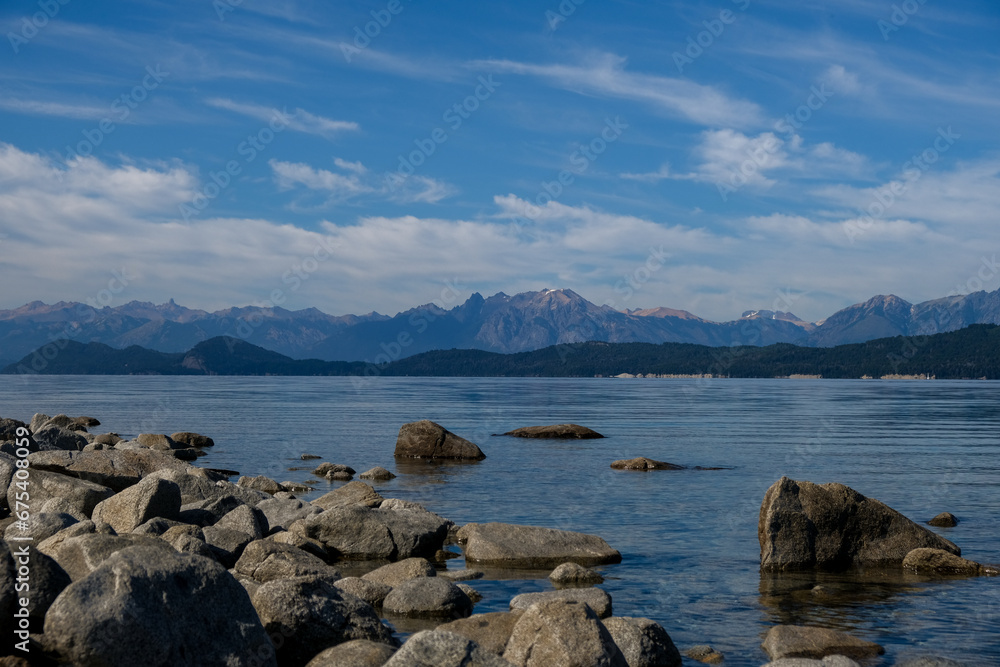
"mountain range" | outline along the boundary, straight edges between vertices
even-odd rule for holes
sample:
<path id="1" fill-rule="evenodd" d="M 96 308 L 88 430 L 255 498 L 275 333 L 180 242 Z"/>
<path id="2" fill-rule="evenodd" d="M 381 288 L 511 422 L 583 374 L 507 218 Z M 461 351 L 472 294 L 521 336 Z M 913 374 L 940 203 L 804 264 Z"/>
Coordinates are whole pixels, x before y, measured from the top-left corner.
<path id="1" fill-rule="evenodd" d="M 814 347 L 829 347 L 887 337 L 925 335 L 958 330 L 973 324 L 1000 324 L 1000 290 L 949 297 L 913 304 L 893 295 L 875 297 L 842 310 L 819 322 L 805 322 L 791 313 L 752 309 L 730 322 L 712 322 L 682 310 L 661 308 L 621 311 L 595 304 L 569 289 L 545 290 L 508 296 L 502 292 L 488 298 L 476 293 L 450 310 L 430 303 L 390 316 L 378 314 L 333 316 L 312 308 L 295 311 L 280 308 L 242 307 L 210 312 L 186 308 L 171 301 L 160 305 L 135 301 L 120 306 L 98 308 L 70 301 L 49 305 L 36 301 L 12 310 L 0 311 L 0 368 L 53 341 L 67 339 L 82 343 L 98 342 L 120 350 L 135 345 L 160 352 L 179 353 L 217 336 L 231 336 L 295 359 L 311 358 L 328 361 L 367 361 L 385 363 L 427 351 L 458 348 L 507 353 L 531 351 L 558 344 L 597 341 L 616 343 L 689 343 L 716 347 L 740 345 L 761 346 L 783 343 Z"/>

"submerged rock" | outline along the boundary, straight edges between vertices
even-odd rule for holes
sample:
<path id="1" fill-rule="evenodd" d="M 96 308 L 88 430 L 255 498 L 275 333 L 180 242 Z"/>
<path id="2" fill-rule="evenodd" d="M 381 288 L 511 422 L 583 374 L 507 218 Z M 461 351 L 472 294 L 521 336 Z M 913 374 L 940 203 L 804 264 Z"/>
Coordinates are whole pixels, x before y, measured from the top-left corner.
<path id="1" fill-rule="evenodd" d="M 822 658 L 829 655 L 842 655 L 850 658 L 861 659 L 883 654 L 884 650 L 882 646 L 833 629 L 805 626 L 779 625 L 771 628 L 765 637 L 762 647 L 772 660 L 797 657 L 810 658 Z"/>
<path id="2" fill-rule="evenodd" d="M 498 566 L 527 567 L 553 567 L 565 562 L 574 562 L 586 566 L 621 562 L 621 554 L 599 536 L 547 528 L 498 523 L 473 523 L 463 526 L 457 533 L 458 541 L 462 543 L 467 562 Z"/>
<path id="3" fill-rule="evenodd" d="M 557 425 L 523 427 L 505 433 L 502 435 L 524 438 L 553 439 L 591 439 L 604 438 L 605 436 L 589 428 L 574 424 L 557 424 Z"/>
<path id="4" fill-rule="evenodd" d="M 761 567 L 765 570 L 779 570 L 813 567 L 841 569 L 856 565 L 899 565 L 911 550 L 923 547 L 941 549 L 959 556 L 961 552 L 956 545 L 908 519 L 897 511 L 842 484 L 830 483 L 820 485 L 805 481 L 799 482 L 783 477 L 767 490 L 761 507 L 758 526 L 758 535 L 761 551 Z"/>
<path id="5" fill-rule="evenodd" d="M 907 554 L 903 561 L 902 566 L 906 569 L 921 573 L 933 573 L 949 575 L 967 575 L 972 576 L 1000 574 L 998 568 L 981 564 L 939 549 L 919 548 L 913 550 Z"/>
<path id="6" fill-rule="evenodd" d="M 586 568 L 576 563 L 570 562 L 561 564 L 550 573 L 548 577 L 556 586 L 590 586 L 604 582 L 603 576 L 590 568 Z"/>
<path id="7" fill-rule="evenodd" d="M 644 457 L 639 457 L 631 459 L 623 460 L 618 460 L 611 463 L 610 467 L 614 469 L 631 470 L 679 470 L 684 469 L 684 466 L 677 465 L 665 462 L 655 460 Z"/>
<path id="8" fill-rule="evenodd" d="M 458 459 L 469 460 L 481 460 L 487 457 L 477 445 L 452 433 L 437 423 L 427 420 L 404 424 L 400 429 L 397 439 L 394 456 L 404 458 Z"/>
<path id="9" fill-rule="evenodd" d="M 955 527 L 959 522 L 956 516 L 948 512 L 942 512 L 927 522 L 930 525 L 936 527 Z"/>
<path id="10" fill-rule="evenodd" d="M 358 476 L 362 479 L 383 480 L 390 480 L 397 476 L 380 465 L 363 472 Z"/>
<path id="11" fill-rule="evenodd" d="M 708 644 L 694 646 L 685 651 L 684 655 L 694 660 L 707 664 L 719 664 L 724 662 L 724 655 L 709 645 Z"/>

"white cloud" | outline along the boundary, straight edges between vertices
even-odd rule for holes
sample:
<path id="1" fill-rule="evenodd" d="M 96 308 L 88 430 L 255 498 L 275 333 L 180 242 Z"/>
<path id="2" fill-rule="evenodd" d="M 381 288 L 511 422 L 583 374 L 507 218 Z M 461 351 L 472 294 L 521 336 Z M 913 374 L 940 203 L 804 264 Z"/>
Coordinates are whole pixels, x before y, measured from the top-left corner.
<path id="1" fill-rule="evenodd" d="M 457 189 L 451 185 L 426 176 L 416 175 L 390 180 L 383 175 L 372 173 L 360 162 L 349 162 L 336 157 L 334 164 L 348 174 L 342 174 L 322 169 L 316 169 L 304 163 L 292 163 L 275 160 L 269 162 L 279 187 L 286 190 L 301 186 L 308 190 L 322 193 L 328 197 L 322 206 L 329 206 L 360 196 L 373 195 L 402 203 L 436 203 L 457 193 Z"/>
<path id="2" fill-rule="evenodd" d="M 210 106 L 227 110 L 256 119 L 264 123 L 270 123 L 276 118 L 287 119 L 288 127 L 293 130 L 326 138 L 331 138 L 340 133 L 347 131 L 360 131 L 360 126 L 357 122 L 335 120 L 312 114 L 300 108 L 296 108 L 293 112 L 254 104 L 240 103 L 224 98 L 211 98 L 205 101 Z"/>
<path id="3" fill-rule="evenodd" d="M 643 182 L 650 182 L 654 183 L 663 180 L 671 178 L 670 168 L 668 163 L 664 163 L 656 172 L 644 173 L 623 173 L 618 176 L 626 180 L 633 180 Z"/>
<path id="4" fill-rule="evenodd" d="M 19 99 L 6 96 L 0 99 L 0 109 L 27 115 L 53 116 L 57 117 L 88 120 L 100 120 L 110 116 L 110 110 L 108 106 L 103 108 L 84 104 L 69 104 L 58 102 Z"/>
<path id="5" fill-rule="evenodd" d="M 866 90 L 859 81 L 857 74 L 850 72 L 843 66 L 838 64 L 830 66 L 821 77 L 821 81 L 832 89 L 835 94 L 855 96 L 862 94 Z"/>

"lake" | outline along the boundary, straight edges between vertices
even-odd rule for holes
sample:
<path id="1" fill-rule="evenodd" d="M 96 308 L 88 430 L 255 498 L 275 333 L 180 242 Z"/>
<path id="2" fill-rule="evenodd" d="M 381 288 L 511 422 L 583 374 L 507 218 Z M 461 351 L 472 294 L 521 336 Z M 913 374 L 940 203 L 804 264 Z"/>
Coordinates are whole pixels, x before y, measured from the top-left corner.
<path id="1" fill-rule="evenodd" d="M 623 563 L 600 568 L 617 615 L 646 616 L 662 624 L 681 650 L 706 642 L 725 654 L 727 665 L 760 665 L 768 660 L 758 645 L 767 629 L 777 623 L 815 624 L 838 628 L 886 646 L 885 665 L 915 655 L 939 655 L 974 665 L 1000 664 L 1000 578 L 930 580 L 894 572 L 871 573 L 865 578 L 841 575 L 761 576 L 756 531 L 758 512 L 765 490 L 784 474 L 796 480 L 844 483 L 921 523 L 946 510 L 962 520 L 956 528 L 934 529 L 963 548 L 963 556 L 983 563 L 1000 563 L 1000 383 L 951 381 L 371 378 L 1 376 L 0 416 L 27 420 L 36 412 L 94 416 L 103 422 L 92 431 L 120 433 L 195 431 L 213 437 L 217 444 L 198 464 L 283 480 L 314 480 L 299 455 L 309 452 L 362 471 L 379 464 L 398 474 L 395 480 L 374 483 L 381 495 L 416 501 L 456 523 L 499 521 L 597 533 L 623 554 Z M 479 445 L 488 456 L 483 462 L 462 464 L 395 463 L 392 453 L 400 424 L 429 418 Z M 469 582 L 485 595 L 476 612 L 505 610 L 513 594 L 552 588 L 544 578 L 495 578 Z M 543 441 L 492 436 L 520 426 L 575 422 L 604 433 L 605 440 Z M 636 472 L 610 470 L 611 460 L 644 456 L 687 466 L 726 467 L 731 469 Z M 820 601 L 808 592 L 819 581 L 830 594 Z M 337 485 L 322 481 L 316 494 Z"/>

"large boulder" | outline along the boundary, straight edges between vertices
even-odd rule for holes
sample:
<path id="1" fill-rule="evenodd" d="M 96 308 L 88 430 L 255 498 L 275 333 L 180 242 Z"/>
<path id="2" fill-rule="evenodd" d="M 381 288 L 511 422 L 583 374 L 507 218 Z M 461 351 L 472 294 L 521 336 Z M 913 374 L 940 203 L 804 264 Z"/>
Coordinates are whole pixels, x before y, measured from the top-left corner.
<path id="1" fill-rule="evenodd" d="M 44 427 L 41 431 L 33 432 L 32 436 L 40 451 L 49 450 L 58 450 L 81 451 L 89 444 L 88 439 L 77 432 L 63 427 L 53 425 Z"/>
<path id="2" fill-rule="evenodd" d="M 648 618 L 614 617 L 603 620 L 604 625 L 617 645 L 629 667 L 681 667 L 682 661 L 680 653 L 664 628 Z"/>
<path id="3" fill-rule="evenodd" d="M 80 665 L 167 667 L 224 664 L 276 665 L 270 642 L 244 589 L 223 567 L 205 558 L 165 550 L 136 547 L 115 554 L 89 576 L 70 585 L 54 602 L 46 615 L 44 627 L 46 640 L 64 661 Z"/>
<path id="4" fill-rule="evenodd" d="M 914 549 L 923 547 L 941 549 L 957 555 L 961 553 L 956 545 L 908 519 L 898 512 L 878 501 L 867 497 L 842 484 L 830 483 L 820 485 L 805 481 L 799 482 L 783 477 L 767 490 L 761 507 L 758 526 L 758 535 L 761 551 L 761 568 L 770 571 L 803 568 L 843 569 L 855 565 L 900 565 L 907 554 Z"/>
<path id="5" fill-rule="evenodd" d="M 187 470 L 192 467 L 167 453 L 148 450 L 124 450 L 104 449 L 106 450 L 77 452 L 63 451 L 47 451 L 32 453 L 28 458 L 31 469 L 56 472 L 105 486 L 119 492 L 137 483 L 148 475 L 163 469 Z"/>
<path id="6" fill-rule="evenodd" d="M 589 428 L 574 424 L 557 424 L 557 425 L 523 427 L 505 433 L 503 435 L 524 438 L 553 439 L 591 439 L 604 438 L 605 436 Z"/>
<path id="7" fill-rule="evenodd" d="M 571 600 L 587 604 L 600 618 L 605 619 L 612 616 L 612 600 L 610 595 L 601 589 L 593 588 L 573 588 L 561 590 L 519 594 L 512 598 L 509 604 L 511 611 L 519 610 L 523 611 L 538 603 L 554 600 Z"/>
<path id="8" fill-rule="evenodd" d="M 396 647 L 363 639 L 359 639 L 342 643 L 324 650 L 307 663 L 307 667 L 382 667 L 386 662 L 396 651 Z"/>
<path id="9" fill-rule="evenodd" d="M 319 652 L 329 647 L 354 639 L 365 639 L 389 645 L 395 645 L 391 632 L 380 620 L 373 608 L 363 601 L 337 589 L 329 577 L 319 576 L 305 576 L 274 580 L 260 586 L 252 595 L 251 599 L 264 627 L 274 642 L 281 665 L 304 665 Z"/>
<path id="10" fill-rule="evenodd" d="M 464 526 L 457 533 L 458 540 L 463 546 L 467 562 L 500 567 L 554 567 L 564 562 L 573 562 L 586 566 L 621 562 L 621 554 L 599 536 L 547 528 L 499 523 L 472 523 Z"/>
<path id="11" fill-rule="evenodd" d="M 333 507 L 292 526 L 293 530 L 302 530 L 305 537 L 316 539 L 323 543 L 333 554 L 345 559 L 364 560 L 396 560 L 417 556 L 431 558 L 443 547 L 451 522 L 425 510 L 389 510 L 352 504 Z"/>
<path id="12" fill-rule="evenodd" d="M 477 445 L 452 433 L 437 423 L 427 420 L 404 424 L 400 429 L 397 439 L 394 456 L 404 458 L 460 459 L 467 460 L 483 460 L 486 456 Z"/>
<path id="13" fill-rule="evenodd" d="M 414 634 L 390 660 L 383 667 L 512 667 L 509 662 L 479 646 L 473 641 L 459 634 L 438 630 L 427 630 Z"/>
<path id="14" fill-rule="evenodd" d="M 176 520 L 179 514 L 181 505 L 181 495 L 178 485 L 162 479 L 152 478 L 143 481 L 101 502 L 95 507 L 92 518 L 95 523 L 103 522 L 108 524 L 119 534 L 128 533 L 155 517 L 171 520 Z"/>
<path id="15" fill-rule="evenodd" d="M 295 547 L 270 540 L 257 540 L 248 544 L 234 567 L 234 574 L 262 583 L 266 583 L 273 580 L 313 575 L 323 575 L 335 580 L 340 576 L 338 571 L 315 556 Z"/>
<path id="16" fill-rule="evenodd" d="M 779 625 L 771 628 L 766 635 L 762 647 L 772 660 L 784 658 L 820 658 L 831 655 L 842 655 L 850 658 L 861 659 L 882 655 L 884 651 L 883 647 L 875 643 L 860 639 L 842 632 L 826 628 L 786 625 Z"/>
<path id="17" fill-rule="evenodd" d="M 376 608 L 381 608 L 385 599 L 392 590 L 392 587 L 388 585 L 370 581 L 357 577 L 346 577 L 336 581 L 335 586 L 344 592 L 359 598 Z"/>
<path id="18" fill-rule="evenodd" d="M 136 546 L 140 546 L 174 552 L 172 546 L 164 541 L 155 537 L 139 535 L 124 535 L 118 536 L 99 533 L 85 533 L 64 539 L 64 540 L 46 551 L 66 572 L 74 582 L 84 579 L 101 566 L 115 553 Z"/>
<path id="19" fill-rule="evenodd" d="M 542 602 L 531 607 L 521 616 L 513 630 L 504 652 L 504 659 L 519 667 L 548 667 L 554 665 L 565 667 L 629 667 L 608 631 L 592 609 L 582 602 L 562 599 Z"/>
<path id="20" fill-rule="evenodd" d="M 40 512 L 30 516 L 28 522 L 13 522 L 6 527 L 3 534 L 3 538 L 10 543 L 29 542 L 36 545 L 74 524 L 78 523 L 78 519 L 66 513 L 48 512 Z M 24 540 L 27 536 L 31 540 Z"/>
<path id="21" fill-rule="evenodd" d="M 321 513 L 324 509 L 298 499 L 285 499 L 274 498 L 262 501 L 257 507 L 264 515 L 271 530 L 280 529 L 287 531 L 294 522 L 312 515 Z"/>
<path id="22" fill-rule="evenodd" d="M 30 488 L 31 502 L 33 506 L 40 506 L 50 499 L 58 498 L 63 500 L 70 506 L 84 516 L 90 517 L 98 503 L 112 496 L 114 492 L 108 487 L 58 473 L 36 470 L 30 474 Z M 11 507 L 15 507 L 15 493 L 19 490 L 13 483 L 7 492 L 8 502 Z"/>
<path id="23" fill-rule="evenodd" d="M 420 577 L 405 581 L 392 589 L 383 602 L 383 609 L 386 614 L 406 617 L 441 618 L 453 619 L 466 617 L 471 614 L 473 603 L 466 594 L 454 584 L 446 579 L 435 577 Z"/>
<path id="24" fill-rule="evenodd" d="M 940 549 L 919 548 L 908 553 L 901 564 L 906 569 L 926 574 L 961 575 L 973 576 L 984 575 L 1000 575 L 1000 568 L 984 565 L 961 557 Z"/>
<path id="25" fill-rule="evenodd" d="M 438 630 L 456 633 L 474 641 L 483 648 L 498 655 L 502 655 L 509 640 L 514 627 L 522 615 L 521 611 L 514 612 L 493 612 L 481 614 L 475 614 L 466 618 L 458 619 L 438 626 Z"/>

